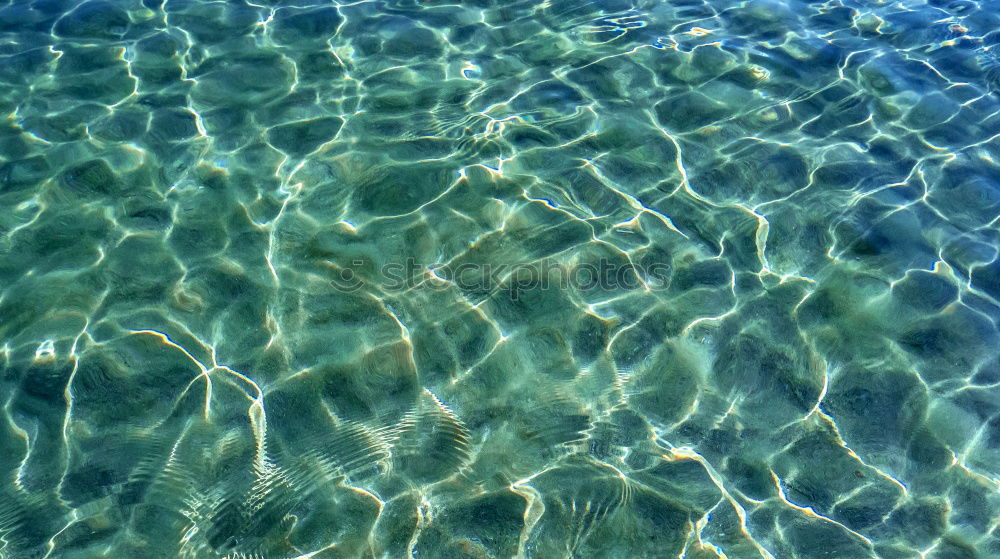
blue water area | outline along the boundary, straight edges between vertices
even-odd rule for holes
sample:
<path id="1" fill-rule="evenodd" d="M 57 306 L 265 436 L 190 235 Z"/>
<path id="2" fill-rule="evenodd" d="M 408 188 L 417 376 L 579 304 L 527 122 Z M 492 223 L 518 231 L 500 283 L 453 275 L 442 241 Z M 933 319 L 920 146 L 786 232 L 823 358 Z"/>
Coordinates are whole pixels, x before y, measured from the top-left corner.
<path id="1" fill-rule="evenodd" d="M 0 0 L 0 558 L 645 559 L 999 559 L 1000 538 L 1000 3 L 986 0 Z"/>

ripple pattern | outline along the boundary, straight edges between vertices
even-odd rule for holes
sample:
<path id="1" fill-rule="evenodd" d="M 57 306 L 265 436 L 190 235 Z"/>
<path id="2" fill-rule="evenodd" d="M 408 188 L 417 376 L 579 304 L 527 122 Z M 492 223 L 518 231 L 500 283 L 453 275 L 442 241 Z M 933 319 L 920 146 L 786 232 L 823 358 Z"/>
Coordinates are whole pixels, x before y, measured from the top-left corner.
<path id="1" fill-rule="evenodd" d="M 1000 557 L 1000 12 L 993 0 L 592 0 L 0 0 L 0 558 L 445 558 L 936 559 Z M 539 279 L 610 262 L 618 280 L 549 285 Z M 489 283 L 467 281 L 462 271 L 492 270 Z"/>

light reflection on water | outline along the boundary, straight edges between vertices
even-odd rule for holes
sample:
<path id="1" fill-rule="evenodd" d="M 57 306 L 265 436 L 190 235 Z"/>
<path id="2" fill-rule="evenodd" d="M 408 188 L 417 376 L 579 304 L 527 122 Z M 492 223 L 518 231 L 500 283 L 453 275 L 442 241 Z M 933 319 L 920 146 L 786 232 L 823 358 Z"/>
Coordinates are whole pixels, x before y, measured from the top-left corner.
<path id="1" fill-rule="evenodd" d="M 627 1 L 417 2 L 12 1 L 0 8 L 0 398 L 0 557 L 36 557 L 607 557 L 1000 557 L 1000 404 L 998 215 L 1000 211 L 1000 11 L 990 2 Z"/>

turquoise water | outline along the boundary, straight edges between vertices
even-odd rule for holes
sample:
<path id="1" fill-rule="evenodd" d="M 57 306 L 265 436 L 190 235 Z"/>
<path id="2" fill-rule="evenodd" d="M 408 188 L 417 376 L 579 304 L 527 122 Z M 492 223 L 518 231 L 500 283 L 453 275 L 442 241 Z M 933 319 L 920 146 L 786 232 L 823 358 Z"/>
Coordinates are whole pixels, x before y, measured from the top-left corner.
<path id="1" fill-rule="evenodd" d="M 778 558 L 1000 558 L 1000 11 L 994 0 L 871 1 L 413 0 L 358 1 L 6 0 L 0 11 L 0 557 L 25 558 Z"/>

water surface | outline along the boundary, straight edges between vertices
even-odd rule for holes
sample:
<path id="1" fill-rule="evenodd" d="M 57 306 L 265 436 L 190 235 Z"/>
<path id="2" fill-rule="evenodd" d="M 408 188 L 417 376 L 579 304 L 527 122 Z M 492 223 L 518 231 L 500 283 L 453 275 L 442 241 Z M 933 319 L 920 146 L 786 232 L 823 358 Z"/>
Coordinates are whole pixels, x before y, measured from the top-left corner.
<path id="1" fill-rule="evenodd" d="M 676 558 L 1000 558 L 1000 31 L 1000 9 L 993 0 L 812 1 L 588 0 L 357 1 L 9 0 L 0 3 L 0 552 L 4 558 Z"/>

